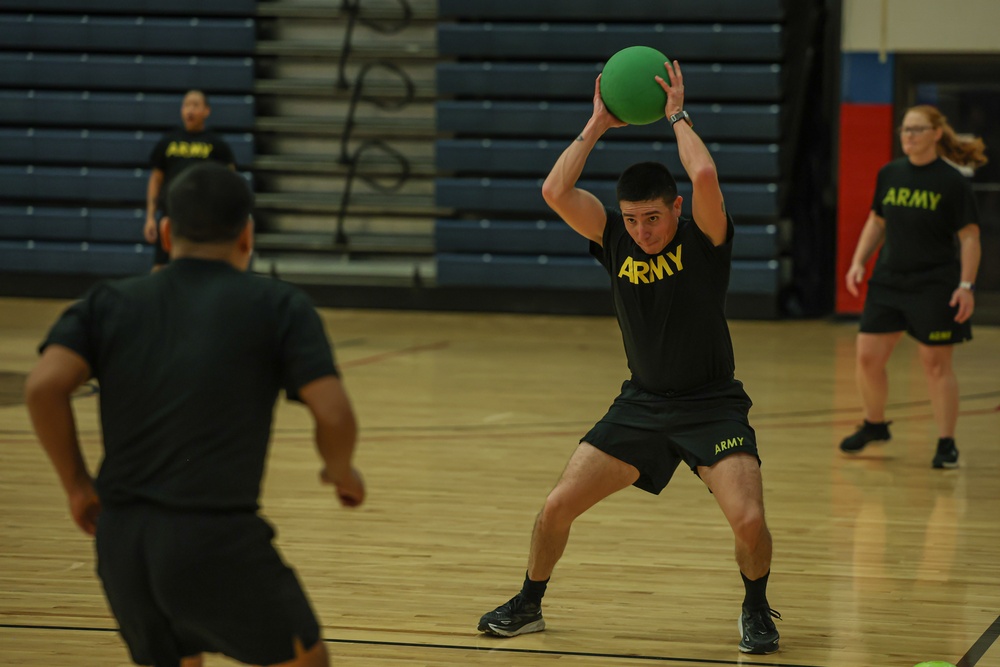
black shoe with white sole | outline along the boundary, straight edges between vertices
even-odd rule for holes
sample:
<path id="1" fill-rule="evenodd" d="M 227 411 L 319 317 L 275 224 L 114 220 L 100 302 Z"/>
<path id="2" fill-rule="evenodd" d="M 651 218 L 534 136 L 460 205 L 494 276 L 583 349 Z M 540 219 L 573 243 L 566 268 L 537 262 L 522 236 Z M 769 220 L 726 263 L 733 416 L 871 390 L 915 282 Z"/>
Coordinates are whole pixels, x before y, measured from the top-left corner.
<path id="1" fill-rule="evenodd" d="M 780 614 L 766 606 L 754 609 L 743 608 L 739 619 L 738 626 L 741 636 L 738 649 L 742 652 L 752 654 L 769 654 L 778 651 L 779 634 L 772 619 L 781 619 Z"/>
<path id="2" fill-rule="evenodd" d="M 478 631 L 504 637 L 511 637 L 523 634 L 541 631 L 545 629 L 545 622 L 542 616 L 540 605 L 529 602 L 519 593 L 506 603 L 483 615 L 479 622 Z"/>

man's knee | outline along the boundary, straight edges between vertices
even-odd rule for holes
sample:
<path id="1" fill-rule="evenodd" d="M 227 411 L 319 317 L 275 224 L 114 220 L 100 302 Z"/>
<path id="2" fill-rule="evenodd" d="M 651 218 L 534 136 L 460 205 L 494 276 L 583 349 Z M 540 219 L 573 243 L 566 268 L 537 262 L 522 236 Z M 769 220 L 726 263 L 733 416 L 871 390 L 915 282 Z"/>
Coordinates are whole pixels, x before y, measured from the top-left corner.
<path id="1" fill-rule="evenodd" d="M 951 371 L 951 366 L 950 359 L 944 356 L 931 353 L 923 353 L 921 357 L 922 364 L 926 375 L 931 378 L 936 379 L 947 376 Z"/>
<path id="2" fill-rule="evenodd" d="M 539 516 L 539 521 L 547 526 L 557 528 L 568 528 L 572 523 L 582 512 L 578 510 L 577 505 L 573 502 L 572 494 L 557 487 L 548 495 Z"/>
<path id="3" fill-rule="evenodd" d="M 767 528 L 762 505 L 750 504 L 733 519 L 732 526 L 737 541 L 742 543 L 753 549 L 767 533 Z"/>
<path id="4" fill-rule="evenodd" d="M 857 351 L 857 363 L 860 368 L 867 371 L 881 371 L 885 366 L 889 357 L 881 350 L 872 349 L 867 347 L 859 347 Z"/>

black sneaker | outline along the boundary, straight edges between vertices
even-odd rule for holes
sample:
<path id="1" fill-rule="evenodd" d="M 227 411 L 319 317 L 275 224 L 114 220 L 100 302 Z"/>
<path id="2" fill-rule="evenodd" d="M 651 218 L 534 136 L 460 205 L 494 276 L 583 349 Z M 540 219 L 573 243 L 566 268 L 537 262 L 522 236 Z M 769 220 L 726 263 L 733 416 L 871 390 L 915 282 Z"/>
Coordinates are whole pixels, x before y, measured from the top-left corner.
<path id="1" fill-rule="evenodd" d="M 892 438 L 888 428 L 891 422 L 877 423 L 873 423 L 865 420 L 855 433 L 847 437 L 841 442 L 840 447 L 841 451 L 852 454 L 859 452 L 869 443 L 875 441 L 886 441 Z"/>
<path id="2" fill-rule="evenodd" d="M 538 632 L 545 629 L 545 622 L 542 616 L 540 605 L 531 603 L 518 594 L 506 603 L 483 615 L 479 622 L 478 631 L 504 637 L 511 637 L 527 633 Z"/>
<path id="3" fill-rule="evenodd" d="M 953 438 L 942 438 L 938 440 L 937 451 L 932 461 L 932 465 L 934 469 L 952 468 L 957 467 L 959 454 Z"/>
<path id="4" fill-rule="evenodd" d="M 771 618 L 782 619 L 779 613 L 766 606 L 751 610 L 743 608 L 738 624 L 741 639 L 739 643 L 739 650 L 744 653 L 757 654 L 769 654 L 778 651 L 779 634 Z"/>

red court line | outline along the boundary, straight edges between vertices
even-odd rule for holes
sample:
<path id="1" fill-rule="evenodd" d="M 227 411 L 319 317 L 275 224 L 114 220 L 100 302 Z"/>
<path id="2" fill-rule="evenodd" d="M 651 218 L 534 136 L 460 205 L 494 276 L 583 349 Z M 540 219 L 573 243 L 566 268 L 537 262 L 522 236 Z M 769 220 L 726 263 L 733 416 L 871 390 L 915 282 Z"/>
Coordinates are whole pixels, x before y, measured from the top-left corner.
<path id="1" fill-rule="evenodd" d="M 439 341 L 439 342 L 416 346 L 399 350 L 391 351 L 357 359 L 347 361 L 340 364 L 340 368 L 348 368 L 375 363 L 391 358 L 420 352 L 444 349 L 449 345 L 449 341 Z"/>

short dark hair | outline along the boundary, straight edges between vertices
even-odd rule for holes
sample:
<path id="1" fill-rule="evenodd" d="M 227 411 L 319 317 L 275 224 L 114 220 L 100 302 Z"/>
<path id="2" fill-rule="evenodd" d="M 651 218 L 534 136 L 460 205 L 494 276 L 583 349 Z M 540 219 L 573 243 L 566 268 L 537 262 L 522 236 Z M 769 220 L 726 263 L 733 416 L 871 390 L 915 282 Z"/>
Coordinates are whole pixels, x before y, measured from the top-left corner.
<path id="1" fill-rule="evenodd" d="M 190 241 L 206 243 L 234 240 L 239 236 L 250 217 L 253 205 L 253 196 L 247 183 L 242 176 L 219 163 L 205 162 L 186 169 L 171 183 L 168 190 L 166 211 L 171 221 L 173 232 L 176 236 Z"/>
<path id="2" fill-rule="evenodd" d="M 621 174 L 616 187 L 617 201 L 648 201 L 662 198 L 667 204 L 672 204 L 677 196 L 677 189 L 676 182 L 665 165 L 655 162 L 642 162 L 630 166 Z"/>

